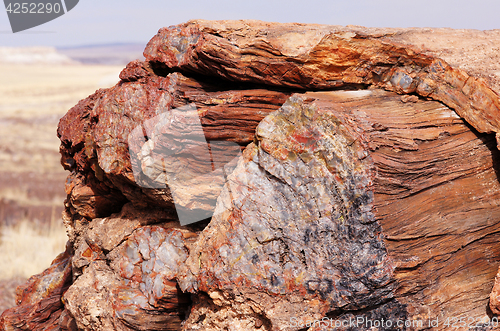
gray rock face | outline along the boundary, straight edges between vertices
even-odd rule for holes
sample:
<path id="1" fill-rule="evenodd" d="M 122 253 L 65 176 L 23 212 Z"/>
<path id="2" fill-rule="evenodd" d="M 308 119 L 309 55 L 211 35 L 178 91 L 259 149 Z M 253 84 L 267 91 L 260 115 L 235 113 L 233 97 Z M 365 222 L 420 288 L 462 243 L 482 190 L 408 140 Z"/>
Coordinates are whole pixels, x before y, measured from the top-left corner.
<path id="1" fill-rule="evenodd" d="M 293 96 L 285 103 L 282 108 L 265 118 L 256 129 L 257 143 L 248 146 L 220 195 L 217 206 L 220 210 L 201 234 L 184 266 L 188 269 L 185 276 L 180 274 L 179 283 L 183 290 L 195 293 L 199 291 L 207 292 L 213 298 L 232 298 L 221 303 L 229 306 L 233 300 L 241 303 L 241 315 L 246 315 L 245 310 L 261 312 L 276 329 L 289 329 L 291 318 L 302 320 L 313 317 L 321 318 L 327 311 L 356 310 L 379 304 L 392 296 L 391 279 L 393 268 L 380 235 L 381 229 L 372 212 L 373 193 L 369 190 L 371 165 L 370 159 L 363 155 L 361 146 L 335 115 L 306 103 L 300 96 Z"/>

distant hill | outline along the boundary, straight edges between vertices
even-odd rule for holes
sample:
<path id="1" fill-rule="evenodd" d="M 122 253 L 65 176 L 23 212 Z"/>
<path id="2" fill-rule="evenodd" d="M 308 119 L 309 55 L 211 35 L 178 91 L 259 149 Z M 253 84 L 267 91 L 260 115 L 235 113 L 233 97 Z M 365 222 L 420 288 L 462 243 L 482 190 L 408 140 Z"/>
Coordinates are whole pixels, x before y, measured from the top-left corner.
<path id="1" fill-rule="evenodd" d="M 17 64 L 73 64 L 77 62 L 65 55 L 57 52 L 56 48 L 50 47 L 0 47 L 0 63 Z"/>
<path id="2" fill-rule="evenodd" d="M 126 64 L 131 61 L 137 59 L 144 59 L 142 54 L 146 44 L 144 43 L 118 43 L 116 44 L 86 45 L 83 46 L 58 48 L 57 52 L 83 64 L 96 64 L 119 65 Z"/>

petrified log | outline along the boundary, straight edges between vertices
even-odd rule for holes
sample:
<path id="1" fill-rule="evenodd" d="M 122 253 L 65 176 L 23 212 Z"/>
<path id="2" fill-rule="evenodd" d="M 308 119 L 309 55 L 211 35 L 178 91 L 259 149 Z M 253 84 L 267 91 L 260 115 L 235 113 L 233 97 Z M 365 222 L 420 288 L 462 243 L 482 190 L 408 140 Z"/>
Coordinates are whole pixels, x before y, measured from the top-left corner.
<path id="1" fill-rule="evenodd" d="M 495 134 L 500 133 L 498 64 L 484 47 L 484 39 L 500 41 L 499 33 L 449 30 L 395 30 L 252 22 L 214 22 L 196 21 L 160 30 L 145 49 L 146 62 L 132 61 L 122 72 L 117 86 L 96 92 L 68 111 L 58 128 L 63 166 L 69 171 L 64 217 L 69 239 L 67 252 L 42 274 L 34 276 L 18 295 L 18 306 L 3 313 L 0 324 L 4 330 L 322 330 L 326 329 L 351 330 L 495 329 L 500 306 L 498 282 L 490 296 L 500 260 L 500 184 L 497 176 L 499 155 Z M 481 45 L 475 62 L 464 62 L 460 46 Z"/>
<path id="2" fill-rule="evenodd" d="M 434 56 L 432 51 L 423 51 L 408 43 L 421 42 L 426 47 L 431 47 L 445 59 L 449 58 L 460 67 L 464 62 L 462 49 L 455 47 L 456 39 L 448 39 L 449 29 L 439 36 L 430 31 L 407 30 L 402 32 L 392 29 L 350 29 L 328 26 L 293 24 L 288 25 L 253 22 L 251 29 L 246 21 L 213 22 L 201 21 L 179 26 L 161 29 L 149 43 L 144 52 L 147 60 L 160 63 L 172 69 L 218 76 L 231 80 L 244 81 L 305 89 L 329 89 L 352 84 L 369 84 L 402 93 L 414 93 L 440 101 L 451 107 L 479 132 L 500 132 L 500 124 L 498 94 L 490 90 L 493 86 L 498 88 L 498 68 L 495 63 L 499 31 L 480 34 L 463 32 L 462 38 L 476 38 L 465 42 L 466 47 L 477 48 L 486 39 L 491 48 L 485 52 L 490 56 L 484 63 L 477 63 L 475 72 L 482 71 L 480 75 L 495 83 L 488 86 L 482 79 L 478 79 Z M 439 40 L 425 45 L 426 38 L 432 37 Z"/>

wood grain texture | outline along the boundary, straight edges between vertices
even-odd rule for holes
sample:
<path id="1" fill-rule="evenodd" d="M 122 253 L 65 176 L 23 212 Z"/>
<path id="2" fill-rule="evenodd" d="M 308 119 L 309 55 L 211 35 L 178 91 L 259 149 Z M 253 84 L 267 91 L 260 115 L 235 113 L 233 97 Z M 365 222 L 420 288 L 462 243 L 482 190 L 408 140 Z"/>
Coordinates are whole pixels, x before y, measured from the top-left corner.
<path id="1" fill-rule="evenodd" d="M 497 262 L 500 258 L 500 250 L 497 243 L 500 238 L 500 187 L 497 176 L 499 155 L 494 137 L 478 133 L 472 129 L 449 108 L 437 102 L 418 100 L 407 102 L 399 96 L 381 91 L 362 91 L 358 92 L 328 92 L 306 93 L 308 97 L 314 98 L 319 107 L 341 109 L 341 117 L 362 132 L 375 168 L 373 182 L 375 215 L 383 230 L 386 248 L 396 265 L 394 276 L 398 283 L 395 295 L 400 303 L 405 304 L 412 318 L 423 320 L 438 318 L 442 321 L 452 317 L 459 317 L 487 320 L 489 296 L 498 266 Z"/>
<path id="2" fill-rule="evenodd" d="M 472 76 L 458 67 L 452 67 L 434 53 L 421 51 L 421 44 L 415 45 L 405 40 L 404 31 L 377 29 L 372 30 L 319 25 L 285 24 L 250 21 L 206 21 L 200 20 L 173 27 L 164 28 L 149 42 L 144 54 L 147 60 L 160 63 L 171 69 L 221 77 L 234 81 L 246 81 L 277 86 L 285 86 L 303 89 L 328 89 L 353 84 L 364 84 L 373 85 L 401 93 L 414 93 L 440 101 L 452 108 L 479 132 L 500 132 L 500 103 L 498 96 L 484 80 Z M 499 38 L 498 34 L 492 34 L 491 38 Z M 489 77 L 490 83 L 495 78 Z"/>

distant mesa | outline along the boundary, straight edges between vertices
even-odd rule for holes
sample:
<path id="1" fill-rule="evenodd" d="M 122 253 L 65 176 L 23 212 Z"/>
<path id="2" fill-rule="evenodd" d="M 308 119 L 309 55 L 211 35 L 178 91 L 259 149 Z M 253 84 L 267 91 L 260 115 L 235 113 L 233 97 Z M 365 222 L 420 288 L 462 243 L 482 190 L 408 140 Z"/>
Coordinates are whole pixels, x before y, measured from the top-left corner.
<path id="1" fill-rule="evenodd" d="M 19 64 L 77 64 L 100 65 L 125 65 L 134 60 L 145 60 L 142 54 L 145 44 L 135 43 L 122 43 L 118 44 L 113 44 L 89 45 L 81 46 L 63 47 L 59 48 L 38 46 L 30 47 L 0 47 L 0 63 Z"/>
<path id="2" fill-rule="evenodd" d="M 8 63 L 9 64 L 77 64 L 78 62 L 65 55 L 58 53 L 56 49 L 52 47 L 0 47 L 0 64 Z"/>
<path id="3" fill-rule="evenodd" d="M 63 47 L 56 49 L 59 53 L 67 56 L 70 58 L 83 64 L 117 65 L 125 65 L 134 60 L 144 60 L 143 53 L 145 45 L 144 43 L 114 43 L 112 44 L 108 44 L 88 45 L 72 47 Z"/>

